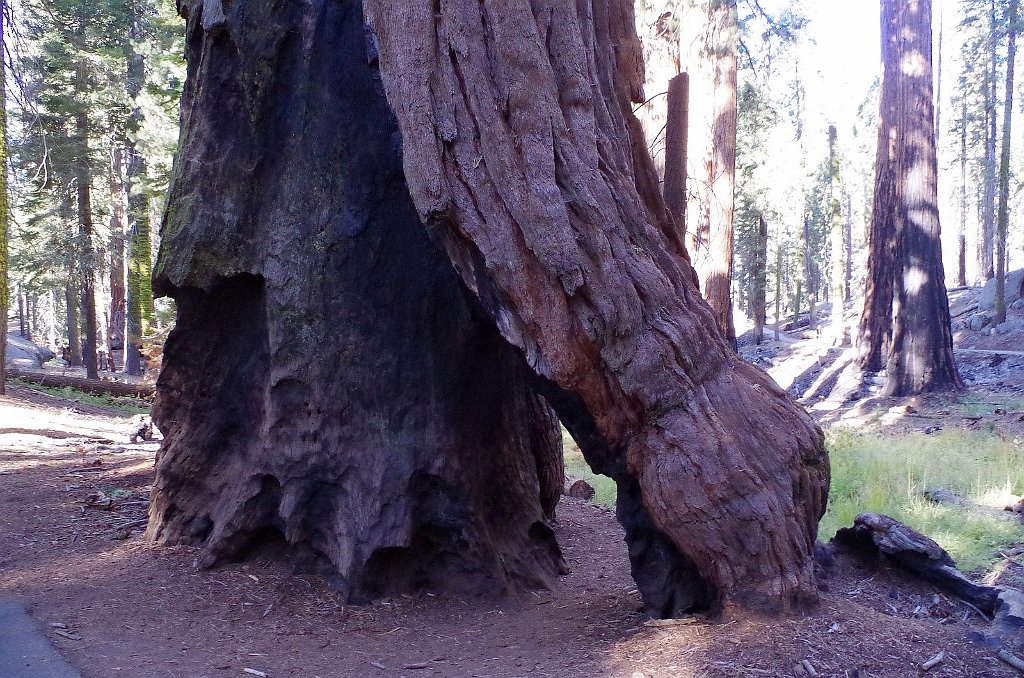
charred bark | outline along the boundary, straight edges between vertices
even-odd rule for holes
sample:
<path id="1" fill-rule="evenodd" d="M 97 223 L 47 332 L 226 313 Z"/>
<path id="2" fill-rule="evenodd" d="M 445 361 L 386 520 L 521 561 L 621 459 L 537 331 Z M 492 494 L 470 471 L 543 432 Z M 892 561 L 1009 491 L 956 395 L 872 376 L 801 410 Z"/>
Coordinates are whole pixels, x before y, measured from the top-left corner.
<path id="1" fill-rule="evenodd" d="M 629 101 L 641 101 L 642 69 L 630 2 L 597 0 L 586 14 L 570 3 L 544 1 L 498 8 L 471 0 L 455 0 L 438 13 L 432 1 L 367 0 L 367 15 L 379 46 L 383 83 L 402 130 L 405 173 L 417 210 L 508 341 L 522 351 L 595 471 L 614 477 L 619 486 L 619 517 L 626 529 L 634 573 L 649 612 L 663 616 L 729 598 L 755 607 L 790 608 L 815 596 L 810 555 L 827 494 L 829 470 L 821 433 L 804 412 L 765 375 L 737 358 L 718 329 L 711 309 L 699 296 L 692 267 L 671 238 L 672 230 Z"/>
<path id="2" fill-rule="evenodd" d="M 548 585 L 565 566 L 545 518 L 562 487 L 560 436 L 551 410 L 527 385 L 532 377 L 520 352 L 503 340 L 436 245 L 430 242 L 412 204 L 401 168 L 401 140 L 374 68 L 375 48 L 364 32 L 358 0 L 314 0 L 303 3 L 237 3 L 185 2 L 189 74 L 182 104 L 183 133 L 165 221 L 156 277 L 157 290 L 176 299 L 179 319 L 167 342 L 153 417 L 166 437 L 159 454 L 147 537 L 154 542 L 198 544 L 205 566 L 244 557 L 277 544 L 299 567 L 322 573 L 353 602 L 425 588 L 486 595 Z"/>

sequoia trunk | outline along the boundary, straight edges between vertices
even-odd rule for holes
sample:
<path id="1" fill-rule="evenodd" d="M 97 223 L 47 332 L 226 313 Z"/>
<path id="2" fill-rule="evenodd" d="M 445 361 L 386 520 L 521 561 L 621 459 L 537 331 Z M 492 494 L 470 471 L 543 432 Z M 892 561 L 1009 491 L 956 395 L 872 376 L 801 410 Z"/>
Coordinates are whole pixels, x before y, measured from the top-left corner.
<path id="1" fill-rule="evenodd" d="M 869 257 L 869 283 L 861 329 L 868 346 L 865 367 L 872 369 L 877 365 L 871 360 L 881 358 L 879 338 L 892 328 L 886 361 L 886 395 L 910 395 L 931 391 L 960 388 L 961 384 L 953 359 L 949 309 L 941 251 L 933 109 L 931 0 L 882 0 L 882 24 L 883 80 L 875 197 Z"/>
<path id="2" fill-rule="evenodd" d="M 322 573 L 353 602 L 425 588 L 487 595 L 548 585 L 565 566 L 543 514 L 551 512 L 562 486 L 561 438 L 551 410 L 526 384 L 532 377 L 521 354 L 503 340 L 419 221 L 402 174 L 400 136 L 381 89 L 358 0 L 312 0 L 302 3 L 235 3 L 226 10 L 208 1 L 186 3 L 188 78 L 182 104 L 183 130 L 156 273 L 157 292 L 175 297 L 179 317 L 166 345 L 153 417 L 166 436 L 158 457 L 147 538 L 155 542 L 200 544 L 207 566 L 277 544 L 301 567 Z"/>
<path id="3" fill-rule="evenodd" d="M 617 480 L 619 517 L 625 527 L 635 577 L 650 613 L 670 616 L 726 597 L 759 607 L 787 608 L 815 595 L 810 555 L 827 494 L 829 470 L 820 430 L 765 374 L 736 357 L 697 288 L 693 269 L 675 240 L 630 101 L 642 102 L 640 49 L 628 0 L 594 0 L 583 13 L 577 4 L 548 0 L 494 5 L 473 0 L 452 0 L 439 13 L 432 0 L 367 0 L 367 18 L 379 50 L 384 85 L 402 131 L 406 179 L 421 216 L 508 341 L 520 349 L 593 469 Z"/>

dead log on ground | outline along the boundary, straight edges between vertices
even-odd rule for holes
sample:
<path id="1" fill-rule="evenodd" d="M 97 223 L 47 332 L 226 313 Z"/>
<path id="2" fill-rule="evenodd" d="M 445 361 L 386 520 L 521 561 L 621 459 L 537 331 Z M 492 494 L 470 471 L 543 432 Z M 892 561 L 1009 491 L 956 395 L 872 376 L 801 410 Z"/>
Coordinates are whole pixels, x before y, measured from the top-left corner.
<path id="1" fill-rule="evenodd" d="M 149 401 L 154 395 L 155 390 L 152 385 L 144 384 L 131 384 L 122 382 L 90 379 L 67 375 L 59 375 L 29 372 L 21 370 L 8 368 L 7 373 L 9 377 L 51 388 L 72 388 L 95 395 L 106 395 L 136 398 Z"/>
<path id="2" fill-rule="evenodd" d="M 852 527 L 839 529 L 831 542 L 838 548 L 862 555 L 883 559 L 893 563 L 934 584 L 943 590 L 969 603 L 990 617 L 995 615 L 1001 589 L 977 584 L 967 578 L 957 569 L 954 560 L 937 543 L 902 523 L 882 514 L 862 513 L 856 517 Z"/>

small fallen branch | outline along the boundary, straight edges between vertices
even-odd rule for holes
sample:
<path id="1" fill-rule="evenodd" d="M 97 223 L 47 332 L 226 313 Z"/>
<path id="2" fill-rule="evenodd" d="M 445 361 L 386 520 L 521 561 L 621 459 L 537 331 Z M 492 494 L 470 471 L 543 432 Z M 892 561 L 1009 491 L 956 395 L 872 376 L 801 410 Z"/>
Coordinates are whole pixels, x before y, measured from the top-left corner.
<path id="1" fill-rule="evenodd" d="M 940 652 L 921 664 L 920 669 L 926 672 L 937 666 L 945 661 L 945 651 L 940 651 Z"/>
<path id="2" fill-rule="evenodd" d="M 1021 672 L 1024 673 L 1024 660 L 1005 650 L 1000 650 L 997 655 L 1000 660 Z"/>
<path id="3" fill-rule="evenodd" d="M 699 620 L 695 617 L 682 617 L 684 618 L 672 619 L 653 619 L 644 623 L 644 626 L 656 628 L 665 628 L 695 624 Z"/>

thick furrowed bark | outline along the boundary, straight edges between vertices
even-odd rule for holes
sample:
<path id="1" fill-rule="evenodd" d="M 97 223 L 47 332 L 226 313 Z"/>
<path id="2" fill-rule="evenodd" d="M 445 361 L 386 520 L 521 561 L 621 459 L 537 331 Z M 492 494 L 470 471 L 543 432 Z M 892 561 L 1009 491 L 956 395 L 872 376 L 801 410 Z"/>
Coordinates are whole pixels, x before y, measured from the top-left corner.
<path id="1" fill-rule="evenodd" d="M 717 330 L 710 308 L 699 297 L 692 268 L 670 239 L 662 204 L 628 102 L 640 99 L 638 52 L 629 2 L 598 0 L 589 15 L 577 14 L 576 5 L 558 2 L 482 4 L 468 0 L 451 1 L 437 16 L 431 1 L 392 2 L 368 0 L 366 14 L 379 42 L 384 85 L 402 128 L 405 170 L 415 204 L 469 286 L 483 302 L 506 339 L 523 351 L 532 369 L 563 396 L 549 395 L 567 425 L 585 429 L 577 439 L 592 466 L 627 488 L 627 508 L 619 510 L 632 548 L 652 532 L 670 546 L 688 586 L 696 573 L 714 597 L 727 596 L 758 607 L 781 609 L 815 596 L 810 556 L 827 493 L 829 471 L 821 434 L 804 412 L 763 374 L 736 358 Z M 676 611 L 666 587 L 648 607 L 665 615 Z M 627 522 L 640 503 L 650 521 Z"/>
<path id="2" fill-rule="evenodd" d="M 564 565 L 543 513 L 553 509 L 551 486 L 561 487 L 561 446 L 552 411 L 527 385 L 532 377 L 520 353 L 503 340 L 419 222 L 402 174 L 398 135 L 368 51 L 359 1 L 314 0 L 303 3 L 237 3 L 223 16 L 217 3 L 188 3 L 189 78 L 183 102 L 183 137 L 163 232 L 156 289 L 178 300 L 178 322 L 167 344 L 154 415 L 166 438 L 159 454 L 148 538 L 156 542 L 199 544 L 207 566 L 277 545 L 297 566 L 319 572 L 354 601 L 426 588 L 487 595 L 548 585 Z"/>

